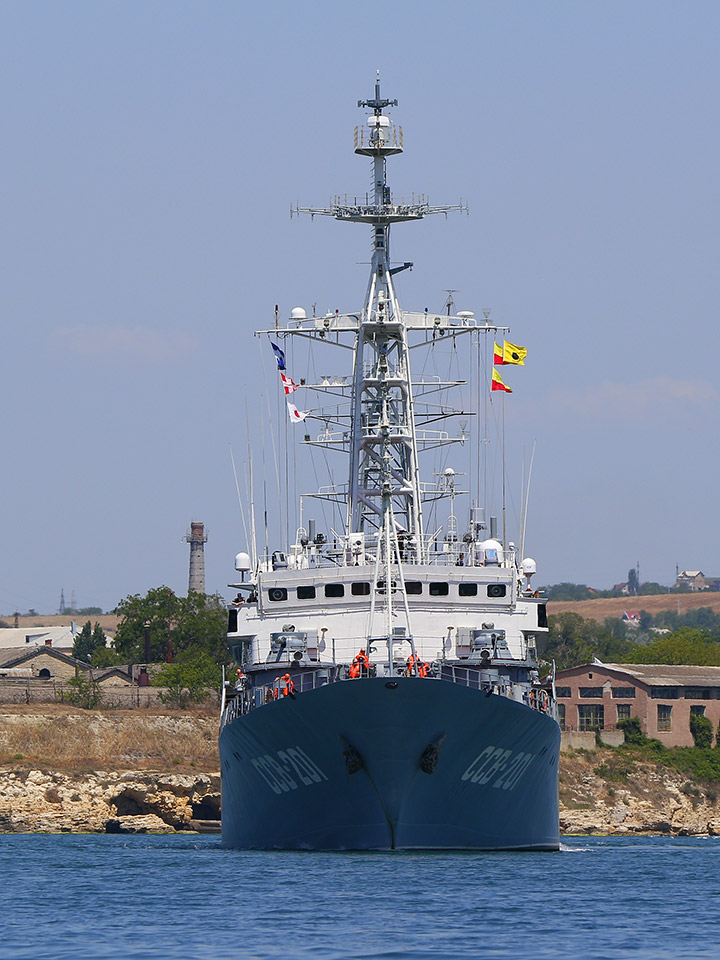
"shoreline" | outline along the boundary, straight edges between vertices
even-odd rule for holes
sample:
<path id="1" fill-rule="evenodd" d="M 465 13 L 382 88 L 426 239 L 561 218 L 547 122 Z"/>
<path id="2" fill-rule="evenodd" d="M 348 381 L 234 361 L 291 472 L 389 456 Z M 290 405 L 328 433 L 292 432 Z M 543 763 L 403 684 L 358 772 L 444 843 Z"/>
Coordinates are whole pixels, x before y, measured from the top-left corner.
<path id="1" fill-rule="evenodd" d="M 220 831 L 220 767 L 217 746 L 218 719 L 215 710 L 178 711 L 155 709 L 84 711 L 67 706 L 42 704 L 32 708 L 0 705 L 0 833 L 176 833 Z M 599 746 L 594 750 L 563 750 L 560 756 L 560 836 L 720 836 L 720 785 L 690 781 L 688 775 L 653 762 L 632 760 L 607 747 Z"/>

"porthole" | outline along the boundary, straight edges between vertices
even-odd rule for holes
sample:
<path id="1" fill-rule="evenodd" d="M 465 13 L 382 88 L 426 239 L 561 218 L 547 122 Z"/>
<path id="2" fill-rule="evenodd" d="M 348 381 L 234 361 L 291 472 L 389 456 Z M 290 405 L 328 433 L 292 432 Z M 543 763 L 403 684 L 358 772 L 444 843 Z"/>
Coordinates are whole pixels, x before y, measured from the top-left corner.
<path id="1" fill-rule="evenodd" d="M 268 599 L 273 602 L 286 601 L 287 599 L 287 588 L 276 588 L 278 587 L 269 589 L 268 594 Z"/>
<path id="2" fill-rule="evenodd" d="M 507 588 L 506 584 L 502 583 L 496 583 L 487 585 L 487 596 L 490 598 L 500 598 L 506 596 Z"/>

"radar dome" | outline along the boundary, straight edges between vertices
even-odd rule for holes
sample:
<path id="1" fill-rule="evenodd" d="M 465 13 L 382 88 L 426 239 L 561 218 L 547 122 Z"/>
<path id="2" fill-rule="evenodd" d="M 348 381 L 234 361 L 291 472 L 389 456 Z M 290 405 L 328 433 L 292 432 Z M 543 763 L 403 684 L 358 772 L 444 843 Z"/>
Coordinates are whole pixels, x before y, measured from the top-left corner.
<path id="1" fill-rule="evenodd" d="M 307 319 L 307 315 L 305 309 L 301 307 L 297 306 L 292 309 L 290 315 L 290 320 L 302 320 Z"/>
<path id="2" fill-rule="evenodd" d="M 235 570 L 242 572 L 248 572 L 251 568 L 251 559 L 248 553 L 244 552 L 239 552 L 235 558 Z"/>
<path id="3" fill-rule="evenodd" d="M 521 562 L 521 570 L 524 575 L 528 578 L 536 573 L 536 563 L 533 558 L 527 557 L 529 558 L 524 558 Z"/>

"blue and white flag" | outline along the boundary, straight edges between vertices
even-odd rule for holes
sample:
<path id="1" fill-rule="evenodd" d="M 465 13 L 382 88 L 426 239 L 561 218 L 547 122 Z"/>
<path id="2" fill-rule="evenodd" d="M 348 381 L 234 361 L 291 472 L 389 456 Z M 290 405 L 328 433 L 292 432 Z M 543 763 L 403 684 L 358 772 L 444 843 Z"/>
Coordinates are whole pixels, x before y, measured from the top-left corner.
<path id="1" fill-rule="evenodd" d="M 285 354 L 283 350 L 276 344 L 271 342 L 271 345 L 274 352 L 275 356 L 277 362 L 278 370 L 283 371 L 286 369 L 285 360 Z"/>

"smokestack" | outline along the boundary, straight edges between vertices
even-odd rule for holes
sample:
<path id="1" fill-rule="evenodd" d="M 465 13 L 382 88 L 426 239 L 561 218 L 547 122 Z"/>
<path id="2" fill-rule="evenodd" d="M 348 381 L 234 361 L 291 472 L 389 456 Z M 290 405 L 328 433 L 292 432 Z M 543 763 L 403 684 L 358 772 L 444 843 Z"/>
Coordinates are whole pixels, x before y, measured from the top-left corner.
<path id="1" fill-rule="evenodd" d="M 190 545 L 189 579 L 188 590 L 204 594 L 205 590 L 204 545 L 208 538 L 204 531 L 204 523 L 192 521 L 190 533 L 184 538 Z"/>

